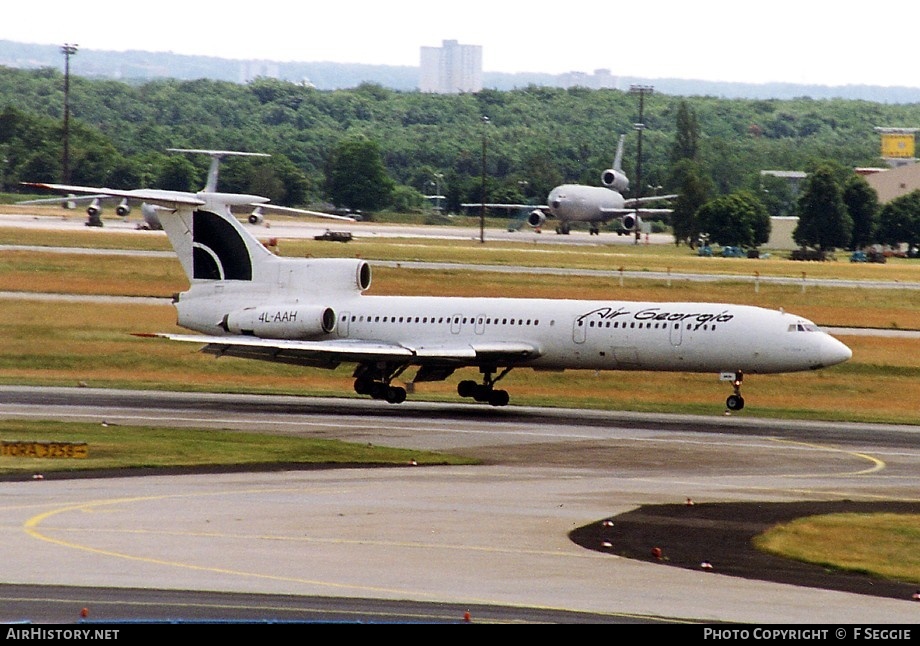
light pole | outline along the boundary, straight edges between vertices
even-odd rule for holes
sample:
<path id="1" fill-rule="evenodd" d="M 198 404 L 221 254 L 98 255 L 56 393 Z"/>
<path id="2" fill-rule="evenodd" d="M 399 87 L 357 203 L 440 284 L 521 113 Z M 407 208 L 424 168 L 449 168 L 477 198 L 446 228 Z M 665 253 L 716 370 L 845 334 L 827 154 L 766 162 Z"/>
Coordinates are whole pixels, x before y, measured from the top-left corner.
<path id="1" fill-rule="evenodd" d="M 441 213 L 441 203 L 440 182 L 444 176 L 442 173 L 434 173 L 433 176 L 434 177 L 435 191 L 436 209 L 439 214 Z"/>
<path id="2" fill-rule="evenodd" d="M 63 157 L 62 166 L 63 181 L 66 185 L 70 183 L 69 135 L 69 98 L 70 76 L 70 57 L 76 54 L 78 45 L 74 44 L 65 44 L 60 48 L 65 57 L 64 115 Z"/>
<path id="3" fill-rule="evenodd" d="M 482 116 L 481 120 L 483 125 L 482 136 L 481 195 L 480 228 L 480 242 L 485 243 L 484 234 L 486 191 L 486 144 L 487 140 L 486 133 L 486 127 L 490 121 L 488 116 Z"/>
<path id="4" fill-rule="evenodd" d="M 647 94 L 651 94 L 654 90 L 653 86 L 641 85 L 630 85 L 630 93 L 639 95 L 639 121 L 634 126 L 638 133 L 637 149 L 636 174 L 637 175 L 636 188 L 637 193 L 635 198 L 637 210 L 636 216 L 635 244 L 639 243 L 641 234 L 639 226 L 638 210 L 642 196 L 642 135 L 645 128 L 644 119 L 644 99 Z"/>

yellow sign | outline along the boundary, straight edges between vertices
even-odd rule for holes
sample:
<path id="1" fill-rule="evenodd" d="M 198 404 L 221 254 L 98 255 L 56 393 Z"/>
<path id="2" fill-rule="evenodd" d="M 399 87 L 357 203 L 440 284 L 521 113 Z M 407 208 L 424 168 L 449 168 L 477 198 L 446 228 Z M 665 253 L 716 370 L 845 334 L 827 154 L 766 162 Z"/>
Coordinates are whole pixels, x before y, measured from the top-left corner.
<path id="1" fill-rule="evenodd" d="M 913 158 L 915 150 L 915 137 L 913 133 L 907 134 L 883 133 L 881 136 L 881 158 Z"/>
<path id="2" fill-rule="evenodd" d="M 75 458 L 80 459 L 88 457 L 88 447 L 87 443 L 65 442 L 14 441 L 1 441 L 0 446 L 0 456 L 7 457 L 36 458 Z"/>

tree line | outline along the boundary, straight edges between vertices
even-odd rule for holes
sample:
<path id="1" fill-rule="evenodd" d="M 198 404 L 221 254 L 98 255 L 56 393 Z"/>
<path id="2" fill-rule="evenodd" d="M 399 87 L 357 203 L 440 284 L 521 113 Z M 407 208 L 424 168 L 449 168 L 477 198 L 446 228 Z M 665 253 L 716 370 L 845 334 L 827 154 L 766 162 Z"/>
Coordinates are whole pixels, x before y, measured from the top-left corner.
<path id="1" fill-rule="evenodd" d="M 542 203 L 553 186 L 565 182 L 597 184 L 603 170 L 610 167 L 620 133 L 629 135 L 622 165 L 635 184 L 638 97 L 621 90 L 531 86 L 509 91 L 485 90 L 474 94 L 442 95 L 395 91 L 369 82 L 346 90 L 322 91 L 305 85 L 261 77 L 246 84 L 207 80 L 185 81 L 166 79 L 136 83 L 70 76 L 69 172 L 71 183 L 126 188 L 148 187 L 199 190 L 207 170 L 205 160 L 167 153 L 166 148 L 204 148 L 271 153 L 270 159 L 228 159 L 221 172 L 221 190 L 262 194 L 281 205 L 302 206 L 325 202 L 366 211 L 424 209 L 427 194 L 441 193 L 445 209 L 459 213 L 461 203 L 481 201 L 484 186 L 489 202 Z M 764 242 L 763 215 L 805 215 L 812 209 L 826 213 L 817 233 L 804 225 L 796 238 L 802 244 L 819 247 L 845 247 L 898 237 L 902 243 L 916 241 L 916 214 L 906 207 L 884 217 L 884 209 L 849 203 L 866 188 L 849 188 L 855 166 L 880 166 L 877 126 L 911 126 L 920 122 L 920 105 L 831 99 L 757 100 L 672 96 L 653 93 L 643 98 L 642 194 L 678 192 L 672 222 L 676 242 L 693 244 L 703 230 L 719 243 L 753 247 Z M 0 67 L 0 189 L 15 191 L 21 181 L 62 181 L 64 76 L 56 69 L 22 70 Z M 783 181 L 760 176 L 764 169 L 807 170 L 810 174 L 801 198 L 795 197 Z M 838 201 L 804 200 L 819 189 L 817 170 L 827 167 L 846 213 L 826 214 L 839 208 Z M 831 222 L 840 231 L 825 233 Z"/>

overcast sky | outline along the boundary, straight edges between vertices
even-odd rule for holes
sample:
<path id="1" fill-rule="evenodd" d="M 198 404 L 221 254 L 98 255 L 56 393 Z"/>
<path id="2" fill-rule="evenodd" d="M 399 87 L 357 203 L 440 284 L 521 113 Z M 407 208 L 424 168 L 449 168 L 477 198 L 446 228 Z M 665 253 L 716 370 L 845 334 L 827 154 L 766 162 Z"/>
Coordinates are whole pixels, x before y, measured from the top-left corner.
<path id="1" fill-rule="evenodd" d="M 738 0 L 528 1 L 460 0 L 450 3 L 411 0 L 299 2 L 295 0 L 212 1 L 208 0 L 155 0 L 135 3 L 105 0 L 14 0 L 6 2 L 0 19 L 0 40 L 45 44 L 72 43 L 91 50 L 149 50 L 227 58 L 309 62 L 321 61 L 418 66 L 421 46 L 438 46 L 446 39 L 483 46 L 483 71 L 560 73 L 608 68 L 614 75 L 762 83 L 775 82 L 833 85 L 858 84 L 920 86 L 920 66 L 916 61 L 916 28 L 920 1 L 882 0 L 872 3 L 848 3 L 819 0 L 775 0 L 755 4 Z"/>

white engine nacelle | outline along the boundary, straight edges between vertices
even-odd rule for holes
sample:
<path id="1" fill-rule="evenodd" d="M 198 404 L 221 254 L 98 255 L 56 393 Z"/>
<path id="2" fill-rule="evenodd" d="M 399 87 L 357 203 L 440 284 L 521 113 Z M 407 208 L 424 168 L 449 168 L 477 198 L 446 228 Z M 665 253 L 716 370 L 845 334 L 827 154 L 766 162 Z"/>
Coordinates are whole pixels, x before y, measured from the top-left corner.
<path id="1" fill-rule="evenodd" d="M 122 217 L 126 217 L 131 211 L 131 207 L 128 203 L 127 199 L 123 199 L 117 206 L 115 210 L 117 215 Z"/>
<path id="2" fill-rule="evenodd" d="M 638 214 L 630 214 L 624 216 L 621 220 L 621 224 L 622 228 L 628 231 L 635 231 L 642 227 L 642 221 Z"/>
<path id="3" fill-rule="evenodd" d="M 141 203 L 141 211 L 144 221 L 144 227 L 150 230 L 162 230 L 162 225 L 159 219 L 158 212 L 159 208 L 158 206 L 145 203 Z"/>
<path id="4" fill-rule="evenodd" d="M 264 221 L 264 216 L 261 207 L 256 207 L 253 211 L 248 217 L 248 222 L 253 225 L 260 224 Z"/>
<path id="5" fill-rule="evenodd" d="M 530 226 L 535 228 L 540 227 L 545 223 L 546 217 L 544 213 L 540 209 L 536 209 L 531 212 L 528 215 L 527 221 Z"/>
<path id="6" fill-rule="evenodd" d="M 93 200 L 86 210 L 88 216 L 92 217 L 96 217 L 100 215 L 101 209 L 100 201 L 98 198 Z"/>
<path id="7" fill-rule="evenodd" d="M 626 192 L 629 187 L 629 181 L 625 174 L 614 169 L 606 169 L 601 176 L 601 183 L 606 187 L 622 193 Z"/>
<path id="8" fill-rule="evenodd" d="M 234 334 L 247 335 L 270 339 L 304 339 L 315 338 L 330 333 L 335 329 L 337 318 L 333 308 L 318 306 L 302 306 L 297 304 L 268 306 L 248 308 L 225 315 L 220 326 L 226 331 Z"/>

